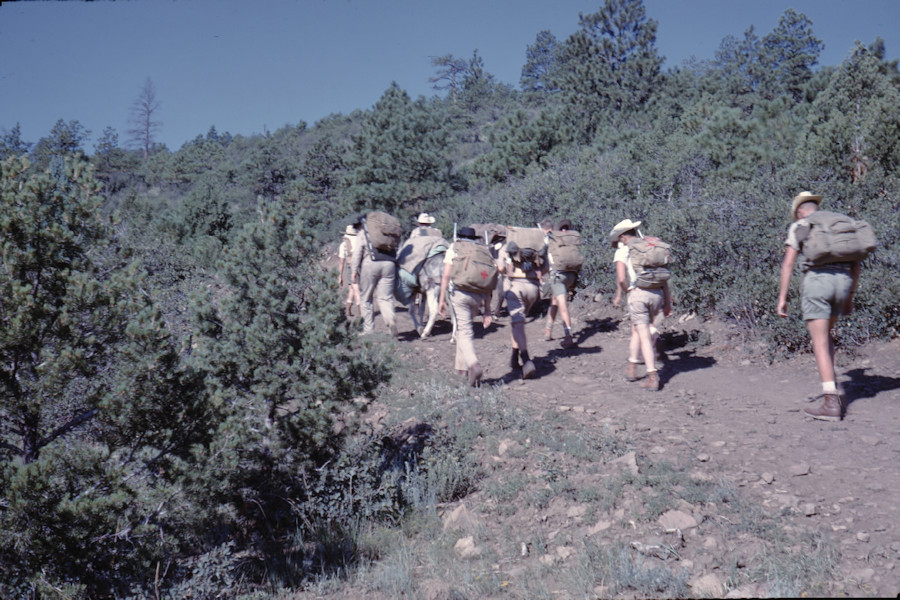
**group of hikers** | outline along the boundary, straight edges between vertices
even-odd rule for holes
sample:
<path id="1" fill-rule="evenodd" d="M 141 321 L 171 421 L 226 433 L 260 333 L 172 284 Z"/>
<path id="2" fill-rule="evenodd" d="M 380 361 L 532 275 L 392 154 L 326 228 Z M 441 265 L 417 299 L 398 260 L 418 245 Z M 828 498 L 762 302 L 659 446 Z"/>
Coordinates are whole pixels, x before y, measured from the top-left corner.
<path id="1" fill-rule="evenodd" d="M 456 347 L 455 370 L 473 386 L 480 385 L 484 372 L 474 348 L 474 324 L 479 316 L 487 329 L 505 304 L 510 324 L 510 367 L 524 379 L 534 378 L 537 371 L 529 351 L 525 328 L 526 318 L 542 297 L 549 299 L 543 338 L 553 340 L 553 329 L 557 316 L 563 327 L 562 348 L 575 347 L 569 308 L 584 260 L 580 235 L 567 218 L 554 225 L 548 218 L 534 227 L 516 227 L 493 224 L 455 228 L 451 242 L 434 225 L 435 217 L 422 212 L 405 242 L 399 220 L 377 210 L 360 216 L 346 228 L 339 250 L 339 286 L 347 286 L 346 316 L 353 317 L 353 307 L 358 305 L 365 335 L 374 331 L 374 302 L 393 337 L 398 334 L 394 310 L 395 299 L 408 305 L 418 331 L 425 337 L 431 327 L 419 327 L 415 315 L 414 293 L 437 295 L 436 301 L 428 301 L 431 325 L 437 316 L 451 316 Z M 804 190 L 792 199 L 776 312 L 786 318 L 791 278 L 798 260 L 803 272 L 801 310 L 809 332 L 822 387 L 821 404 L 804 410 L 810 417 L 823 420 L 842 420 L 847 407 L 836 377 L 832 329 L 840 316 L 851 313 L 862 260 L 874 250 L 876 241 L 868 223 L 819 208 L 823 197 Z M 649 391 L 660 390 L 658 337 L 660 320 L 671 313 L 672 302 L 669 287 L 673 249 L 665 241 L 642 234 L 640 221 L 625 219 L 615 224 L 607 236 L 613 250 L 616 287 L 612 304 L 619 308 L 624 297 L 631 328 L 624 378 Z M 423 311 L 426 300 L 417 308 Z"/>

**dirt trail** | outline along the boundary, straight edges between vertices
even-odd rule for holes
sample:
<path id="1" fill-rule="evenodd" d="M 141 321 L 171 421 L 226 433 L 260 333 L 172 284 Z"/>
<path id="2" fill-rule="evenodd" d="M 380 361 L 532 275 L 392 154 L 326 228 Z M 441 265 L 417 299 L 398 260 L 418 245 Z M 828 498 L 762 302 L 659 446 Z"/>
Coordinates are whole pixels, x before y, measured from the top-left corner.
<path id="1" fill-rule="evenodd" d="M 788 514 L 799 529 L 821 531 L 840 549 L 840 570 L 842 578 L 837 589 L 848 595 L 897 597 L 900 592 L 900 385 L 900 341 L 872 344 L 851 357 L 839 352 L 839 377 L 849 402 L 847 417 L 840 423 L 818 422 L 802 414 L 807 402 L 820 389 L 812 356 L 808 355 L 770 366 L 758 347 L 741 343 L 735 329 L 672 316 L 663 325 L 665 359 L 661 374 L 662 390 L 650 393 L 623 379 L 623 369 L 627 352 L 627 324 L 621 312 L 602 302 L 579 302 L 573 308 L 573 332 L 579 346 L 566 350 L 560 348 L 561 326 L 557 321 L 554 341 L 543 341 L 544 318 L 532 318 L 527 325 L 529 348 L 538 370 L 538 378 L 523 383 L 509 368 L 509 319 L 502 319 L 486 332 L 476 323 L 476 351 L 483 365 L 486 383 L 504 383 L 510 401 L 558 407 L 585 423 L 627 423 L 639 455 L 678 456 L 694 461 L 697 470 L 712 477 L 726 477 L 763 508 Z M 417 340 L 407 314 L 398 312 L 403 347 L 410 344 L 437 369 L 452 370 L 454 347 L 449 344 L 449 323 L 440 321 L 431 340 Z"/>

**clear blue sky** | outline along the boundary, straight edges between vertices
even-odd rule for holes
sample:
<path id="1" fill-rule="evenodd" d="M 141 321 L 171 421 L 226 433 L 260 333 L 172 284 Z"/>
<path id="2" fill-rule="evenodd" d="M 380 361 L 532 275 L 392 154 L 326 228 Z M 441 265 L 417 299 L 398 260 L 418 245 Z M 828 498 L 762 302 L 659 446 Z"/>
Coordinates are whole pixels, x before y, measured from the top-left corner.
<path id="1" fill-rule="evenodd" d="M 540 30 L 549 30 L 561 41 L 577 29 L 579 14 L 599 11 L 601 0 L 121 0 L 117 2 L 3 2 L 0 6 L 0 131 L 7 132 L 19 122 L 24 140 L 33 143 L 47 134 L 58 119 L 77 120 L 93 134 L 85 146 L 90 154 L 106 125 L 116 128 L 124 145 L 130 110 L 148 76 L 155 84 L 162 126 L 157 140 L 173 150 L 214 126 L 221 132 L 250 135 L 305 121 L 311 125 L 328 114 L 371 108 L 393 80 L 413 96 L 436 94 L 428 80 L 435 72 L 429 59 L 449 53 L 467 60 L 477 48 L 487 70 L 500 81 L 517 86 L 526 51 Z M 890 59 L 900 55 L 900 0 L 645 0 L 648 17 L 658 21 L 657 47 L 671 67 L 690 57 L 712 58 L 722 39 L 729 34 L 740 38 L 752 24 L 760 37 L 772 30 L 787 7 L 810 17 L 815 35 L 826 44 L 820 65 L 839 65 L 858 40 L 867 45 L 882 36 Z"/>

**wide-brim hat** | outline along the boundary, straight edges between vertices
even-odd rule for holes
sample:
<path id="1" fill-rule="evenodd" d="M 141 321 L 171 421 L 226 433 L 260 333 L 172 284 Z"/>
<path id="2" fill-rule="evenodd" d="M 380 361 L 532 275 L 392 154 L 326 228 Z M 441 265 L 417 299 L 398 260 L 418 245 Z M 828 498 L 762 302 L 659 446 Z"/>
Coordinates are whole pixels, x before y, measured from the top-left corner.
<path id="1" fill-rule="evenodd" d="M 795 221 L 797 218 L 797 211 L 800 206 L 806 202 L 814 202 L 818 205 L 824 197 L 821 195 L 816 195 L 808 191 L 803 191 L 793 198 L 791 209 L 791 216 Z"/>
<path id="2" fill-rule="evenodd" d="M 357 232 L 356 228 L 351 224 L 352 225 L 347 225 L 345 229 L 345 235 L 352 236 L 356 236 Z"/>
<path id="3" fill-rule="evenodd" d="M 470 239 L 478 239 L 478 235 L 474 228 L 470 227 L 461 227 L 457 233 L 457 237 L 461 238 Z"/>
<path id="4" fill-rule="evenodd" d="M 423 224 L 432 224 L 436 221 L 435 217 L 431 216 L 427 213 L 422 213 L 417 217 L 417 222 Z"/>
<path id="5" fill-rule="evenodd" d="M 609 234 L 609 241 L 614 244 L 622 234 L 630 230 L 638 228 L 641 224 L 641 221 L 631 221 L 630 219 L 626 219 L 616 224 Z"/>

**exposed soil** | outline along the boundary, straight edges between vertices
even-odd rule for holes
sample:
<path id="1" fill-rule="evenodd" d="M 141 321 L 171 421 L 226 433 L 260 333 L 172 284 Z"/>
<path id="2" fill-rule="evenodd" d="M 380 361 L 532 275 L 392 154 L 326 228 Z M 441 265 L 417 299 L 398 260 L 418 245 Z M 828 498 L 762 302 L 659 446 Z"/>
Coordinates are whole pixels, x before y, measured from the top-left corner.
<path id="1" fill-rule="evenodd" d="M 770 365 L 759 343 L 744 341 L 739 329 L 676 314 L 664 320 L 662 390 L 650 393 L 623 379 L 629 329 L 623 313 L 604 301 L 581 300 L 573 303 L 573 331 L 578 347 L 563 350 L 558 344 L 563 332 L 558 320 L 553 341 L 543 340 L 544 318 L 535 312 L 527 325 L 529 349 L 538 371 L 537 379 L 523 381 L 509 367 L 509 319 L 502 319 L 486 332 L 476 323 L 476 350 L 485 372 L 485 384 L 503 384 L 510 402 L 529 407 L 555 408 L 583 425 L 602 431 L 627 432 L 638 471 L 661 459 L 688 465 L 692 478 L 729 481 L 742 497 L 765 513 L 775 514 L 793 530 L 820 534 L 838 551 L 837 570 L 812 595 L 899 597 L 900 582 L 900 340 L 872 344 L 853 353 L 838 353 L 839 379 L 849 404 L 845 420 L 836 423 L 816 421 L 802 413 L 821 389 L 811 354 Z M 548 536 L 548 547 L 529 559 L 568 564 L 577 550 L 570 542 L 579 535 L 622 540 L 651 559 L 671 566 L 673 559 L 692 576 L 692 595 L 746 597 L 772 595 L 773 589 L 750 585 L 740 589 L 726 589 L 729 565 L 740 567 L 757 548 L 751 537 L 727 538 L 721 525 L 730 518 L 714 505 L 682 505 L 682 512 L 696 521 L 679 524 L 679 534 L 661 522 L 629 528 L 627 510 L 598 515 L 572 503 L 551 502 L 543 511 L 526 507 L 509 515 L 505 527 L 541 528 Z M 454 347 L 449 343 L 449 321 L 439 321 L 432 339 L 419 341 L 405 312 L 397 312 L 401 333 L 400 352 L 420 356 L 434 369 L 453 370 Z M 497 469 L 522 469 L 535 463 L 524 452 L 504 454 L 492 448 L 485 457 Z M 513 578 L 524 555 L 498 561 L 507 577 Z M 484 495 L 462 501 L 475 520 Z M 792 550 L 800 554 L 814 551 L 799 545 Z M 376 315 L 376 329 L 385 330 L 380 317 Z M 594 592 L 602 596 L 609 592 L 601 587 Z M 668 548 L 661 555 L 652 548 Z"/>

